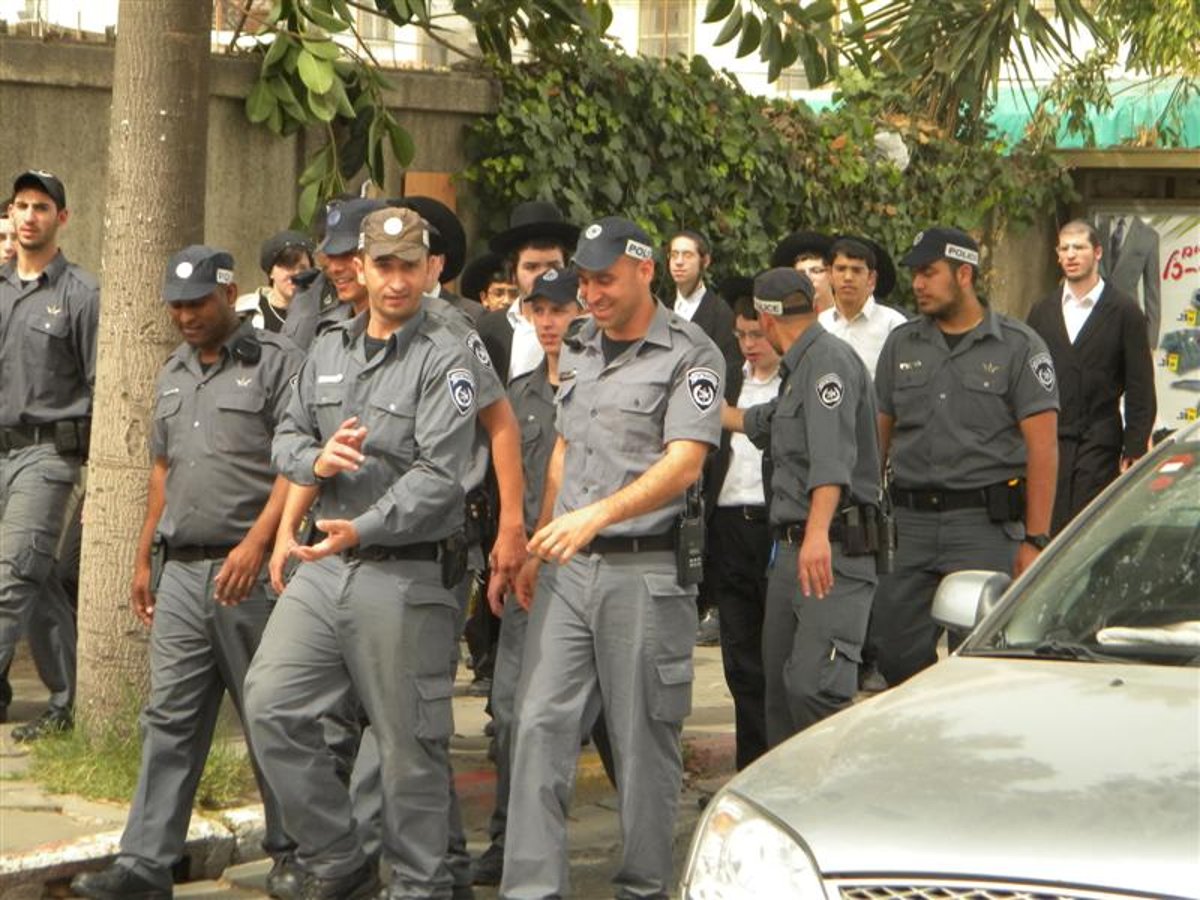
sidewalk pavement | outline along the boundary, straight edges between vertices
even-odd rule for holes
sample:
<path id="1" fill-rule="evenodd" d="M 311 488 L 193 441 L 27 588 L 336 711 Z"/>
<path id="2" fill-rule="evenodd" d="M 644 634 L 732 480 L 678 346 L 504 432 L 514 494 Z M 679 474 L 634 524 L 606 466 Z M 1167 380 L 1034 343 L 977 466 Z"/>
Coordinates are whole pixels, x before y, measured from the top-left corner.
<path id="1" fill-rule="evenodd" d="M 50 794 L 24 777 L 28 766 L 28 749 L 11 741 L 12 726 L 39 713 L 43 689 L 27 660 L 12 670 L 16 698 L 6 725 L 0 725 L 0 900 L 35 900 L 44 896 L 70 896 L 66 886 L 73 874 L 106 865 L 115 856 L 128 809 L 127 804 L 85 800 L 79 796 Z M 220 895 L 177 888 L 177 898 L 257 896 L 267 867 L 251 862 L 261 858 L 262 816 L 259 804 L 221 811 L 195 812 L 192 818 L 185 858 L 177 880 L 194 882 L 225 877 Z M 696 647 L 693 710 L 684 727 L 684 757 L 688 781 L 715 787 L 734 771 L 733 708 L 724 680 L 719 647 Z M 454 702 L 456 732 L 452 742 L 452 760 L 469 842 L 474 853 L 487 846 L 486 826 L 494 798 L 495 769 L 487 759 L 485 699 L 467 696 L 470 673 L 461 667 Z M 590 745 L 581 751 L 575 793 L 575 805 L 591 801 L 611 791 L 596 751 Z"/>

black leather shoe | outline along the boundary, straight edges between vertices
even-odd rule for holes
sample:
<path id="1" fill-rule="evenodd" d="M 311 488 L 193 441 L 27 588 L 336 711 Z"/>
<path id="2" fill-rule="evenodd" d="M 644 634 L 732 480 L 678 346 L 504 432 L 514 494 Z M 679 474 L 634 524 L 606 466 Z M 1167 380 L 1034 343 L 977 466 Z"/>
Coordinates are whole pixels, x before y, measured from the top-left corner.
<path id="1" fill-rule="evenodd" d="M 266 886 L 268 895 L 277 900 L 296 900 L 300 895 L 305 873 L 293 856 L 289 854 L 275 859 L 272 867 L 266 878 Z"/>
<path id="2" fill-rule="evenodd" d="M 81 873 L 71 880 L 71 890 L 75 895 L 93 900 L 172 900 L 172 890 L 164 889 L 150 882 L 129 868 L 113 864 L 102 871 Z"/>
<path id="3" fill-rule="evenodd" d="M 719 614 L 715 609 L 709 609 L 699 623 L 696 642 L 700 646 L 718 646 L 720 642 Z"/>
<path id="4" fill-rule="evenodd" d="M 48 735 L 68 731 L 73 728 L 73 718 L 71 709 L 51 707 L 46 710 L 34 720 L 14 728 L 11 734 L 12 739 L 17 743 L 34 741 Z"/>
<path id="5" fill-rule="evenodd" d="M 310 874 L 305 879 L 299 896 L 300 900 L 366 900 L 380 893 L 382 885 L 378 875 L 378 864 L 369 860 L 358 869 L 346 875 L 335 878 L 323 878 Z"/>
<path id="6" fill-rule="evenodd" d="M 472 861 L 471 870 L 472 883 L 478 885 L 500 885 L 503 871 L 503 848 L 493 843 L 477 858 Z"/>

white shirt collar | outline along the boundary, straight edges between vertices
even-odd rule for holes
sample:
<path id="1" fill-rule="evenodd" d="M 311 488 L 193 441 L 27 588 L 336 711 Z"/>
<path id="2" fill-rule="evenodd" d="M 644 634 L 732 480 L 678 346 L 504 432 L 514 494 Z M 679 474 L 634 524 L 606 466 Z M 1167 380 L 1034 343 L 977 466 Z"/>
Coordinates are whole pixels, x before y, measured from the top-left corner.
<path id="1" fill-rule="evenodd" d="M 769 378 L 761 380 L 756 377 L 753 372 L 753 368 L 749 361 L 743 362 L 742 370 L 745 381 L 757 385 L 767 385 L 780 378 L 778 366 Z"/>
<path id="2" fill-rule="evenodd" d="M 1105 281 L 1101 278 L 1083 297 L 1077 297 L 1071 290 L 1069 282 L 1064 281 L 1061 298 L 1063 305 L 1074 304 L 1081 307 L 1091 307 L 1098 301 L 1105 287 Z"/>
<path id="3" fill-rule="evenodd" d="M 873 295 L 867 298 L 858 315 L 854 319 L 860 318 L 870 320 L 875 310 L 877 305 Z M 832 308 L 834 321 L 840 320 L 851 321 L 854 320 L 847 320 L 835 303 Z"/>

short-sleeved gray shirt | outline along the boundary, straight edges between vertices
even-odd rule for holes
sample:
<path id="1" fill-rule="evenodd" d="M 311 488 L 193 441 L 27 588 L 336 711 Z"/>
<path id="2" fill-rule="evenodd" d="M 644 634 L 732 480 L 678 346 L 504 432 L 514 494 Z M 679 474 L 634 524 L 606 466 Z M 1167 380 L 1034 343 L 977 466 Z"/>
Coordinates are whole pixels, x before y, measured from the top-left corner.
<path id="1" fill-rule="evenodd" d="M 1050 355 L 1042 339 L 1023 323 L 987 309 L 983 321 L 951 350 L 935 321 L 924 315 L 893 330 L 884 344 L 875 375 L 879 411 L 894 418 L 890 442 L 890 455 L 897 487 L 969 491 L 1025 475 L 1026 449 L 1019 423 L 1024 418 L 1059 407 L 1056 378 Z"/>
<path id="2" fill-rule="evenodd" d="M 463 481 L 470 461 L 476 419 L 475 380 L 461 340 L 422 310 L 389 337 L 385 347 L 368 361 L 363 346 L 369 312 L 337 326 L 318 338 L 300 372 L 291 400 L 274 439 L 272 457 L 279 471 L 299 485 L 319 484 L 318 517 L 353 520 L 362 546 L 395 546 L 443 539 L 462 527 L 464 511 Z M 359 470 L 318 482 L 312 467 L 329 437 L 352 415 L 368 430 L 362 449 L 366 459 Z"/>
<path id="3" fill-rule="evenodd" d="M 720 437 L 720 406 L 724 361 L 715 344 L 696 326 L 656 303 L 654 316 L 647 335 L 606 364 L 602 346 L 602 333 L 593 320 L 584 321 L 576 336 L 565 342 L 560 359 L 556 427 L 567 443 L 562 480 L 555 507 L 556 516 L 610 496 L 638 478 L 663 456 L 668 442 L 690 440 L 718 446 Z M 603 536 L 653 535 L 666 532 L 684 507 L 683 493 L 659 509 L 604 529 Z"/>
<path id="4" fill-rule="evenodd" d="M 509 384 L 508 395 L 520 428 L 525 482 L 524 513 L 526 528 L 532 529 L 540 514 L 548 465 L 557 435 L 555 428 L 555 389 L 549 382 L 546 360 L 532 371 L 516 378 Z"/>
<path id="5" fill-rule="evenodd" d="M 34 282 L 24 284 L 17 275 L 15 259 L 0 268 L 0 426 L 10 427 L 22 424 L 43 424 L 88 417 L 92 414 L 99 310 L 99 285 L 91 274 L 72 264 L 59 252 Z"/>
<path id="6" fill-rule="evenodd" d="M 270 441 L 291 395 L 291 382 L 304 354 L 288 339 L 254 328 L 248 321 L 235 330 L 222 347 L 219 359 L 205 372 L 201 367 L 197 351 L 185 343 L 176 348 L 158 375 L 151 440 L 152 457 L 167 461 L 166 506 L 157 530 L 170 545 L 226 545 L 240 542 L 259 516 L 271 491 L 276 476 L 270 460 Z M 252 364 L 231 351 L 235 344 L 244 340 L 257 341 L 262 352 L 258 361 Z"/>
<path id="7" fill-rule="evenodd" d="M 881 487 L 876 405 L 869 371 L 853 347 L 814 322 L 786 352 L 781 362 L 782 385 L 778 399 L 745 411 L 746 434 L 760 444 L 767 429 L 773 466 L 769 508 L 772 525 L 791 524 L 808 519 L 812 489 L 831 484 L 842 488 L 842 504 L 879 504 Z"/>

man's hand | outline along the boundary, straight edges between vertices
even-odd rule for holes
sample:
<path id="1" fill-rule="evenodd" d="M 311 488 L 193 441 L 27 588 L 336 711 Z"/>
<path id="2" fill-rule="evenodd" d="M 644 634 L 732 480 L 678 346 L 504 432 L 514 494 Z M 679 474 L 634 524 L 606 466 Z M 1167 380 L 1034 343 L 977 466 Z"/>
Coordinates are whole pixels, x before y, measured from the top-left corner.
<path id="1" fill-rule="evenodd" d="M 354 416 L 343 422 L 327 442 L 313 465 L 313 472 L 318 478 L 325 479 L 344 471 L 351 472 L 357 471 L 365 458 L 360 450 L 367 433 L 366 427 L 356 427 L 359 420 Z"/>
<path id="2" fill-rule="evenodd" d="M 131 607 L 134 614 L 142 624 L 148 627 L 152 625 L 155 603 L 155 598 L 151 589 L 151 567 L 149 562 L 138 562 L 135 566 L 131 592 Z"/>
<path id="3" fill-rule="evenodd" d="M 266 553 L 266 548 L 263 542 L 245 539 L 234 548 L 226 558 L 220 570 L 214 578 L 214 597 L 217 603 L 223 606 L 234 606 L 242 602 L 249 594 L 260 574 Z"/>
<path id="4" fill-rule="evenodd" d="M 1018 548 L 1013 569 L 1013 578 L 1019 577 L 1037 558 L 1041 551 L 1029 543 L 1022 541 Z"/>
<path id="5" fill-rule="evenodd" d="M 303 561 L 309 562 L 342 552 L 359 544 L 359 537 L 356 529 L 351 520 L 316 520 L 316 528 L 328 536 L 313 546 L 294 546 L 291 551 L 292 555 Z"/>
<path id="6" fill-rule="evenodd" d="M 498 574 L 508 583 L 515 579 L 527 557 L 526 540 L 523 523 L 516 526 L 500 526 L 489 559 L 489 567 L 494 576 Z"/>
<path id="7" fill-rule="evenodd" d="M 512 586 L 512 581 L 504 577 L 496 570 L 491 570 L 487 591 L 487 600 L 492 614 L 498 618 L 502 617 L 506 595 Z"/>
<path id="8" fill-rule="evenodd" d="M 269 561 L 268 568 L 271 584 L 276 594 L 282 594 L 286 586 L 284 571 L 289 557 L 298 545 L 293 532 L 282 530 L 277 535 Z"/>
<path id="9" fill-rule="evenodd" d="M 530 556 L 522 567 L 516 579 L 515 592 L 517 600 L 522 609 L 528 611 L 532 606 L 539 572 L 542 564 L 541 560 L 535 556 Z"/>
<path id="10" fill-rule="evenodd" d="M 1123 455 L 1122 456 L 1119 463 L 1119 472 L 1123 473 L 1129 470 L 1137 462 L 1137 458 Z"/>
<path id="11" fill-rule="evenodd" d="M 534 535 L 528 545 L 528 551 L 545 561 L 552 561 L 564 564 L 570 560 L 579 549 L 591 542 L 602 529 L 610 524 L 603 500 L 563 515 L 551 521 Z"/>
<path id="12" fill-rule="evenodd" d="M 823 599 L 832 588 L 834 583 L 831 545 L 827 532 L 817 529 L 807 528 L 802 544 L 798 553 L 798 575 L 803 596 L 808 597 L 815 595 L 818 599 Z"/>

